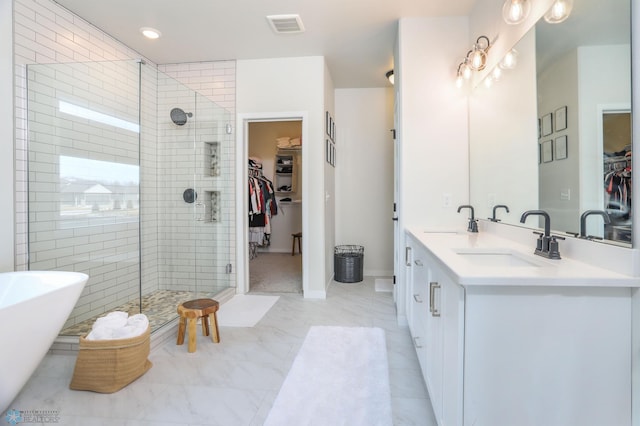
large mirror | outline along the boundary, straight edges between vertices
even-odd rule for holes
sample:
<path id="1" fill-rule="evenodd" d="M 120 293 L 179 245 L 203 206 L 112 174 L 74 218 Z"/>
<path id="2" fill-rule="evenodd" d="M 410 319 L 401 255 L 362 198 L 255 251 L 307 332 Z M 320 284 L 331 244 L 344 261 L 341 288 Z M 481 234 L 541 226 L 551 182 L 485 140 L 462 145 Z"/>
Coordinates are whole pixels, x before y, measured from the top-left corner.
<path id="1" fill-rule="evenodd" d="M 542 19 L 514 47 L 517 52 L 516 68 L 504 70 L 501 77 L 490 85 L 480 82 L 472 91 L 469 98 L 470 115 L 470 201 L 480 218 L 492 218 L 495 205 L 508 205 L 509 213 L 503 207 L 495 210 L 498 219 L 504 223 L 530 227 L 541 227 L 532 219 L 523 225 L 518 221 L 523 211 L 541 208 L 550 214 L 552 230 L 559 233 L 578 234 L 581 230 L 581 214 L 588 210 L 606 210 L 613 223 L 607 225 L 600 215 L 590 215 L 585 221 L 584 234 L 616 244 L 631 245 L 631 237 L 631 19 L 630 0 L 576 0 L 570 18 L 559 24 L 549 24 Z"/>

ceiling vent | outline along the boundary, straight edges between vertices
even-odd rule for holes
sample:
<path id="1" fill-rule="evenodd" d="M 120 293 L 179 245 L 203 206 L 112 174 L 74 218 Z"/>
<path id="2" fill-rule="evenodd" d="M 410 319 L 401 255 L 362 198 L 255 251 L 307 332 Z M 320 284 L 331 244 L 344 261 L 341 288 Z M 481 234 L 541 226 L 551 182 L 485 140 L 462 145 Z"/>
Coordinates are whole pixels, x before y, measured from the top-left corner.
<path id="1" fill-rule="evenodd" d="M 280 34 L 290 34 L 304 32 L 305 28 L 299 15 L 295 14 L 291 14 L 287 15 L 270 15 L 266 17 L 275 33 Z"/>

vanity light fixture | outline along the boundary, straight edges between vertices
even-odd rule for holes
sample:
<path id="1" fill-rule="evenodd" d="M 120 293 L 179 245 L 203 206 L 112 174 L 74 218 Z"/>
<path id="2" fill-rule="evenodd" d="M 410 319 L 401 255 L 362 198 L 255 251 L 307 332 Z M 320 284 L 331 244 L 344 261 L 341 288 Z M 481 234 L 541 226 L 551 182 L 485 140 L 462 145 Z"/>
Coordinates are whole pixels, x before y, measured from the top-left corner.
<path id="1" fill-rule="evenodd" d="M 390 70 L 385 74 L 386 77 L 393 86 L 394 84 L 394 69 Z"/>
<path id="2" fill-rule="evenodd" d="M 569 16 L 572 10 L 573 4 L 573 0 L 555 0 L 551 7 L 544 16 L 545 21 L 549 23 L 554 24 L 560 23 L 566 20 Z"/>
<path id="3" fill-rule="evenodd" d="M 472 50 L 468 52 L 467 56 L 469 67 L 474 71 L 479 71 L 484 69 L 486 65 L 487 53 L 491 46 L 489 38 L 483 35 L 478 37 L 475 44 L 473 45 Z"/>
<path id="4" fill-rule="evenodd" d="M 157 39 L 161 36 L 161 32 L 159 30 L 149 27 L 140 27 L 140 32 L 146 37 L 150 39 Z"/>
<path id="5" fill-rule="evenodd" d="M 516 25 L 521 23 L 528 17 L 531 7 L 530 0 L 505 0 L 502 11 L 504 20 L 507 24 L 512 25 Z"/>

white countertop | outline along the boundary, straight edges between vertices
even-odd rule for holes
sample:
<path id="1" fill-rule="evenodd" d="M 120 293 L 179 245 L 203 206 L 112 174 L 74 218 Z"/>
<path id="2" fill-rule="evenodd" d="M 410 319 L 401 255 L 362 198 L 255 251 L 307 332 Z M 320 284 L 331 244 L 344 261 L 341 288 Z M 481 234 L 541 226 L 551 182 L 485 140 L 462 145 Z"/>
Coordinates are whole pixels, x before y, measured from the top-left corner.
<path id="1" fill-rule="evenodd" d="M 640 287 L 640 278 L 618 273 L 582 262 L 567 258 L 552 260 L 533 254 L 537 240 L 532 236 L 530 245 L 524 245 L 489 233 L 449 232 L 425 231 L 421 229 L 409 229 L 408 231 L 440 262 L 440 266 L 460 285 L 470 286 L 474 285 L 545 286 L 625 287 Z M 510 253 L 515 259 L 515 266 L 503 266 L 491 265 L 490 257 L 495 253 L 499 259 L 501 254 Z"/>

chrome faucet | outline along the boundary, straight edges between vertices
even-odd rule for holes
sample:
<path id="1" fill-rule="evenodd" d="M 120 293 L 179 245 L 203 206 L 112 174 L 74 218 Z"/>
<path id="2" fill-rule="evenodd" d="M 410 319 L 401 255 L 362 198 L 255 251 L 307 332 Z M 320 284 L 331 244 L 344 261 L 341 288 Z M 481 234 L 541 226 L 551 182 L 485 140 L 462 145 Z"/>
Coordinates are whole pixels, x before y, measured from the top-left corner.
<path id="1" fill-rule="evenodd" d="M 580 218 L 580 238 L 594 238 L 594 237 L 586 235 L 586 220 L 587 216 L 592 215 L 601 215 L 603 218 L 605 224 L 610 224 L 611 222 L 609 215 L 605 211 L 599 210 L 587 210 L 583 212 Z"/>
<path id="2" fill-rule="evenodd" d="M 509 210 L 508 206 L 504 205 L 495 205 L 493 208 L 493 213 L 492 218 L 489 219 L 493 222 L 499 222 L 500 220 L 496 218 L 496 210 L 499 208 L 503 208 L 505 209 L 508 214 L 509 212 Z"/>
<path id="3" fill-rule="evenodd" d="M 520 223 L 525 223 L 526 218 L 530 215 L 541 215 L 544 219 L 544 233 L 534 232 L 535 234 L 539 235 L 537 242 L 537 246 L 534 252 L 534 254 L 542 256 L 551 259 L 560 259 L 560 256 L 557 239 L 564 239 L 564 237 L 554 236 L 550 235 L 550 218 L 547 212 L 540 210 L 530 210 L 523 213 L 520 219 Z"/>
<path id="4" fill-rule="evenodd" d="M 470 205 L 462 205 L 460 206 L 459 206 L 457 211 L 458 213 L 464 208 L 466 208 L 470 209 L 471 213 L 469 220 L 467 231 L 476 233 L 478 232 L 477 221 L 474 216 L 474 208 Z"/>

